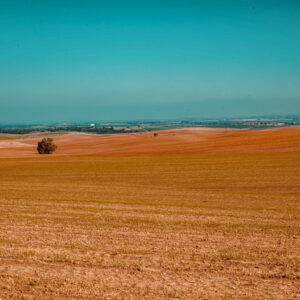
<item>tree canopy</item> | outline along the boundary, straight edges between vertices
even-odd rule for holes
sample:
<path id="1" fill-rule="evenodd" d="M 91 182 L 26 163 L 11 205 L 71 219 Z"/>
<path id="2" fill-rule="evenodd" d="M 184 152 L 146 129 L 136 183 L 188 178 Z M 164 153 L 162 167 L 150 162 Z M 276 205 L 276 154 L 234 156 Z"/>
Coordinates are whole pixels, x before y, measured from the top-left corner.
<path id="1" fill-rule="evenodd" d="M 42 140 L 38 142 L 37 149 L 37 150 L 39 154 L 50 154 L 56 151 L 57 147 L 58 146 L 53 143 L 53 139 L 51 138 L 43 138 Z"/>

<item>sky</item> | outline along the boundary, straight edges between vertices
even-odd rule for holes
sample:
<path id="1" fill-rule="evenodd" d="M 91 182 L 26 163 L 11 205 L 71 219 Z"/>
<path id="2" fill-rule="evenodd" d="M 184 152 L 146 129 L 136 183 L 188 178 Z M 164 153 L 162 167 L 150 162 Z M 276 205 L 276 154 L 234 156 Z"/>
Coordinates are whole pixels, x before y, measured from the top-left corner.
<path id="1" fill-rule="evenodd" d="M 193 118 L 197 119 L 243 117 L 269 115 L 300 114 L 300 1 L 228 0 L 219 1 L 183 0 L 122 1 L 112 0 L 58 1 L 0 0 L 0 123 L 84 121 L 180 119 Z"/>

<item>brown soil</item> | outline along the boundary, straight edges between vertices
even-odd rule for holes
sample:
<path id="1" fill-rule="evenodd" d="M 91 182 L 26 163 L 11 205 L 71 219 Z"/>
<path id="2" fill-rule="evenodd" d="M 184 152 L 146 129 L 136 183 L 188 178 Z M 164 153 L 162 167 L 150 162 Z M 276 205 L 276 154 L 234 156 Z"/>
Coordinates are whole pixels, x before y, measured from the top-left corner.
<path id="1" fill-rule="evenodd" d="M 196 128 L 165 130 L 159 131 L 159 135 L 155 137 L 152 132 L 145 133 L 105 135 L 81 134 L 66 134 L 54 137 L 54 141 L 58 146 L 58 150 L 54 155 L 59 156 L 98 155 L 151 155 L 174 154 L 226 153 L 259 153 L 282 152 L 300 152 L 300 126 L 293 126 L 291 127 L 261 130 L 240 130 L 228 129 Z M 40 137 L 31 138 L 29 134 L 25 137 L 16 135 L 8 140 L 0 140 L 0 157 L 31 157 L 38 156 L 36 149 L 36 145 Z"/>
<path id="2" fill-rule="evenodd" d="M 156 138 L 153 133 L 120 135 L 107 135 L 69 134 L 53 137 L 59 148 L 55 154 L 47 156 L 36 154 L 36 143 L 43 136 L 0 136 L 0 299 L 162 299 L 300 299 L 300 126 L 265 130 L 238 130 L 197 128 L 160 131 Z"/>

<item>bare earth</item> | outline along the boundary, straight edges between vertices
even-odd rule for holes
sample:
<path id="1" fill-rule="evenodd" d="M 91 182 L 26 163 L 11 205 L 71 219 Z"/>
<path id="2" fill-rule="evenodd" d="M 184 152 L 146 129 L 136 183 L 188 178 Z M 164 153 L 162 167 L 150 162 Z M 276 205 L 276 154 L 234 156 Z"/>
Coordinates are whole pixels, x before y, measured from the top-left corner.
<path id="1" fill-rule="evenodd" d="M 153 133 L 101 136 L 82 134 L 67 134 L 53 137 L 59 148 L 53 156 L 40 156 L 36 154 L 36 143 L 42 137 L 0 135 L 0 299 L 300 299 L 300 126 L 267 130 L 238 130 L 197 128 L 162 131 L 154 138 Z"/>
<path id="2" fill-rule="evenodd" d="M 53 156 L 90 155 L 151 155 L 174 154 L 224 153 L 259 153 L 282 152 L 300 152 L 300 126 L 291 127 L 261 130 L 247 130 L 208 128 L 195 128 L 166 130 L 160 131 L 158 136 L 154 138 L 153 133 L 118 134 L 110 135 L 100 135 L 73 133 L 54 136 L 55 142 L 60 149 Z M 38 157 L 36 150 L 37 141 L 42 138 L 34 134 L 34 139 L 30 135 L 22 136 L 14 135 L 15 139 L 6 140 L 7 135 L 0 135 L 0 157 Z"/>

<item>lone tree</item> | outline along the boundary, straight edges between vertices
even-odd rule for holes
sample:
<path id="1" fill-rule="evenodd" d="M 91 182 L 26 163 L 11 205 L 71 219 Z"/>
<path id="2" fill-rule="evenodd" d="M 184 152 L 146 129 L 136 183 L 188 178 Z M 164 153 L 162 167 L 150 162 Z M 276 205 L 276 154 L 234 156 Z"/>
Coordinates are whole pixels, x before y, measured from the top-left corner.
<path id="1" fill-rule="evenodd" d="M 50 154 L 54 152 L 57 148 L 57 145 L 54 144 L 52 138 L 43 138 L 42 140 L 38 142 L 37 149 L 37 150 L 39 154 Z"/>

